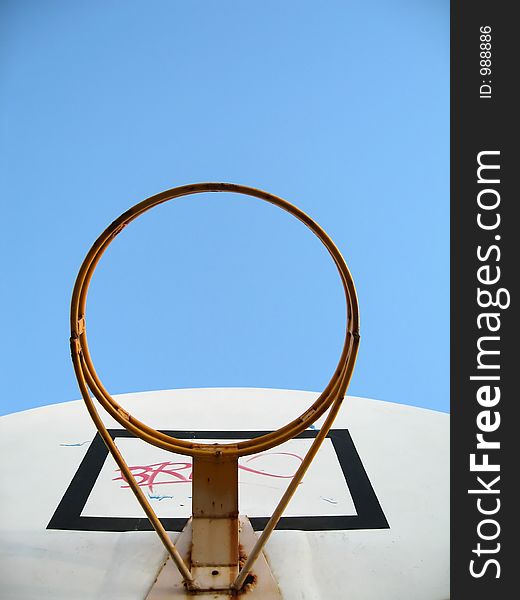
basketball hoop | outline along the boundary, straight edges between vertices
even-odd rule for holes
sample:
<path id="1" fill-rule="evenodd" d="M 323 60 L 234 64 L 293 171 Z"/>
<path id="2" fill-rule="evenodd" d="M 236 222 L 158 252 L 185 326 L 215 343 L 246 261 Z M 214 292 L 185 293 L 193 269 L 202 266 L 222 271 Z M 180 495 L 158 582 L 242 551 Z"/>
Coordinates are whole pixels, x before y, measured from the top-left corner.
<path id="1" fill-rule="evenodd" d="M 231 183 L 198 183 L 175 188 L 153 196 L 129 209 L 111 224 L 98 238 L 88 253 L 81 267 L 74 286 L 71 305 L 71 352 L 76 377 L 89 413 L 111 454 L 179 571 L 181 578 L 171 576 L 161 584 L 161 576 L 147 598 L 162 598 L 174 589 L 178 595 L 168 597 L 182 598 L 184 593 L 196 593 L 208 598 L 232 596 L 245 592 L 259 598 L 280 598 L 279 592 L 261 551 L 330 429 L 339 410 L 352 375 L 359 343 L 359 312 L 354 282 L 342 255 L 323 229 L 301 210 L 283 199 L 261 190 Z M 273 432 L 235 443 L 205 444 L 176 438 L 153 428 L 138 420 L 117 403 L 104 387 L 95 370 L 88 347 L 86 328 L 86 301 L 90 282 L 99 261 L 110 244 L 125 226 L 150 209 L 175 198 L 206 192 L 232 192 L 266 201 L 288 212 L 304 223 L 322 242 L 336 264 L 342 283 L 346 299 L 347 321 L 344 344 L 336 369 L 330 381 L 316 401 L 297 418 Z M 102 420 L 91 393 L 108 413 L 127 430 L 146 442 L 168 451 L 193 457 L 192 517 L 175 545 L 170 538 L 140 487 Z M 279 445 L 300 434 L 328 410 L 327 417 L 260 537 L 256 540 L 247 519 L 239 518 L 238 499 L 238 457 L 259 453 Z M 256 587 L 246 585 L 254 580 Z"/>

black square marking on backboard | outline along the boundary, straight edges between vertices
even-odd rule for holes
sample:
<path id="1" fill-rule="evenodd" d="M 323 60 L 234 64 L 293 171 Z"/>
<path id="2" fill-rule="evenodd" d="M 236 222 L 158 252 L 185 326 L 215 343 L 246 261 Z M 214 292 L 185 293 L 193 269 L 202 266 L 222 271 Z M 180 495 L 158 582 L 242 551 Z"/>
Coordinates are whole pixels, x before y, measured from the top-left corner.
<path id="1" fill-rule="evenodd" d="M 281 530 L 301 530 L 314 531 L 370 529 L 386 529 L 390 527 L 382 509 L 348 430 L 336 429 L 330 431 L 327 437 L 331 440 L 356 509 L 357 515 L 286 516 L 280 519 L 276 529 Z M 49 523 L 46 529 L 94 531 L 148 531 L 153 529 L 147 517 L 112 517 L 82 516 L 81 514 L 108 455 L 108 450 L 98 432 L 97 433 Z M 248 439 L 269 433 L 264 431 L 162 431 L 179 439 Z M 181 531 L 186 523 L 187 518 L 162 518 L 161 521 L 167 531 Z M 250 518 L 254 530 L 261 531 L 269 521 L 269 516 Z M 136 436 L 126 430 L 112 429 L 108 431 L 114 440 L 119 437 L 132 438 Z M 311 439 L 316 437 L 318 430 L 305 430 L 294 439 Z"/>

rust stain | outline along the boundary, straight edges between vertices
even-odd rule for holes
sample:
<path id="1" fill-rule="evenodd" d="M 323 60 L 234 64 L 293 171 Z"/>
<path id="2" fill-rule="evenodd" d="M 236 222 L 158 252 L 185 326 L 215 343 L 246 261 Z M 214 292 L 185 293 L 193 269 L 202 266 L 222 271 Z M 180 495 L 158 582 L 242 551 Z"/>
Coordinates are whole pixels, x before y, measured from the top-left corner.
<path id="1" fill-rule="evenodd" d="M 249 572 L 245 579 L 244 583 L 240 590 L 234 594 L 236 596 L 245 594 L 253 589 L 256 585 L 258 579 L 256 573 Z M 243 546 L 239 543 L 239 570 L 241 570 L 247 559 L 247 555 Z"/>

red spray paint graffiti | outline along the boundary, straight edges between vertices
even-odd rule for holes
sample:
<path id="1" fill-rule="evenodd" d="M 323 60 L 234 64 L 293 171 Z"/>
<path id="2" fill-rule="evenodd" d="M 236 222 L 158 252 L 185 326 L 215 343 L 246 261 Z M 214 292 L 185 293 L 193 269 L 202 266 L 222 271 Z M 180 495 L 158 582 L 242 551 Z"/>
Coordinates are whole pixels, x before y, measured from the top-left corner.
<path id="1" fill-rule="evenodd" d="M 151 493 L 154 485 L 160 485 L 186 483 L 190 483 L 192 478 L 192 462 L 174 462 L 166 461 L 147 465 L 137 465 L 129 467 L 137 482 L 140 487 L 148 487 Z M 258 462 L 254 463 L 257 468 L 248 465 L 254 461 L 258 461 L 267 456 L 281 456 L 293 458 L 297 460 L 297 466 L 304 460 L 297 454 L 286 452 L 269 452 L 250 457 L 242 463 L 239 463 L 239 471 L 241 470 L 261 476 L 276 478 L 289 479 L 294 476 L 296 469 L 290 474 L 271 473 L 265 470 L 258 466 Z M 126 482 L 120 486 L 127 489 L 129 486 L 120 470 L 116 470 L 120 475 L 112 479 L 116 481 L 120 480 Z"/>

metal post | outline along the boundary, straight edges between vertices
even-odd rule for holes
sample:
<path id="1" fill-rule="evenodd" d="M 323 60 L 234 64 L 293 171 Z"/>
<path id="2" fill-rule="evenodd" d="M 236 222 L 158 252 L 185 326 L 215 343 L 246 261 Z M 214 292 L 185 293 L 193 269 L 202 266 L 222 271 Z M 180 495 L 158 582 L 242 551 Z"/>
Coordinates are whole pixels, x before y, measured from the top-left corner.
<path id="1" fill-rule="evenodd" d="M 192 547 L 191 560 L 192 574 L 200 588 L 209 590 L 228 589 L 238 575 L 239 552 L 238 495 L 238 458 L 224 458 L 218 451 L 213 456 L 206 458 L 195 457 L 193 461 L 192 524 Z"/>

